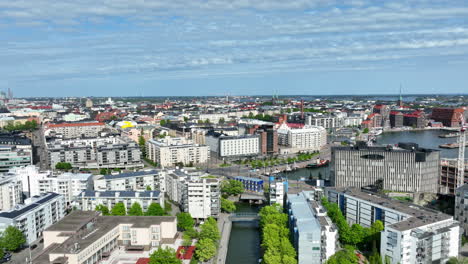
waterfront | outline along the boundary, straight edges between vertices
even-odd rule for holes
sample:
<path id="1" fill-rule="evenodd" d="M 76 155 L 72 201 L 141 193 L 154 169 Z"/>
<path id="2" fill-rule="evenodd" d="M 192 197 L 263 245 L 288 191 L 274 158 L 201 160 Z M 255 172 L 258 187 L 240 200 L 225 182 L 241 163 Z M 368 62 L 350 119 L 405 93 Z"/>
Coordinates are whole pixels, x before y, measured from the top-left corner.
<path id="1" fill-rule="evenodd" d="M 261 256 L 260 243 L 260 233 L 257 220 L 250 222 L 233 222 L 231 232 L 226 260 L 226 264 L 253 264 L 257 263 Z M 236 212 L 258 212 L 260 208 L 258 205 L 250 205 L 247 203 L 236 203 L 237 208 Z"/>

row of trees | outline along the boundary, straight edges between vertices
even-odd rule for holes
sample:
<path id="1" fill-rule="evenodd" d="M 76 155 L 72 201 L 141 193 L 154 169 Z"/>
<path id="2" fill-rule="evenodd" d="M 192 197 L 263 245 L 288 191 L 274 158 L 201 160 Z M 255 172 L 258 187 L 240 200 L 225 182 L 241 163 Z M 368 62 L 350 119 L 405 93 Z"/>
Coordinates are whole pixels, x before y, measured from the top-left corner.
<path id="1" fill-rule="evenodd" d="M 72 165 L 70 163 L 64 162 L 58 162 L 55 166 L 55 168 L 59 170 L 68 171 L 72 169 Z"/>
<path id="2" fill-rule="evenodd" d="M 274 121 L 274 117 L 270 115 L 266 114 L 259 114 L 255 115 L 251 112 L 250 111 L 248 116 L 244 115 L 243 118 L 255 119 L 268 122 L 272 122 Z"/>
<path id="3" fill-rule="evenodd" d="M 234 202 L 230 200 L 226 199 L 223 197 L 221 197 L 221 210 L 224 212 L 231 213 L 235 211 L 236 210 L 236 206 Z"/>
<path id="4" fill-rule="evenodd" d="M 115 205 L 111 210 L 106 206 L 101 204 L 96 206 L 95 210 L 100 212 L 104 215 L 123 216 L 127 215 L 132 216 L 163 216 L 168 214 L 168 208 L 163 209 L 159 203 L 151 203 L 148 207 L 146 212 L 144 212 L 141 206 L 138 202 L 134 202 L 127 212 L 126 208 L 123 202 L 115 203 Z"/>
<path id="5" fill-rule="evenodd" d="M 358 224 L 349 225 L 346 220 L 337 204 L 328 202 L 327 198 L 322 198 L 322 205 L 327 209 L 327 214 L 333 222 L 337 226 L 340 239 L 340 242 L 344 245 L 348 246 L 346 250 L 354 252 L 355 247 L 356 248 L 362 251 L 371 252 L 369 258 L 370 264 L 381 264 L 381 258 L 377 250 L 380 246 L 380 234 L 384 227 L 383 223 L 378 220 L 373 223 L 369 229 Z M 348 255 L 342 252 L 338 252 L 334 256 L 336 259 Z M 328 262 L 332 264 L 336 262 Z M 353 261 L 348 263 L 354 263 Z"/>
<path id="6" fill-rule="evenodd" d="M 7 123 L 7 125 L 3 127 L 4 130 L 11 131 L 32 131 L 37 129 L 38 125 L 38 123 L 34 120 L 30 121 L 26 121 L 24 124 L 18 123 L 15 124 L 13 121 Z"/>
<path id="7" fill-rule="evenodd" d="M 295 162 L 299 162 L 309 160 L 318 155 L 320 153 L 316 152 L 311 152 L 313 153 L 301 153 L 296 156 L 297 157 L 281 158 L 271 158 L 263 160 L 259 160 L 245 161 L 238 162 L 238 164 L 248 164 L 253 168 L 260 168 L 278 165 L 283 164 L 290 164 Z"/>
<path id="8" fill-rule="evenodd" d="M 0 234 L 0 259 L 2 259 L 4 255 L 5 252 L 2 250 L 13 251 L 14 251 L 21 247 L 22 245 L 26 243 L 26 239 L 22 232 L 17 228 L 13 226 L 9 226 L 1 233 Z"/>
<path id="9" fill-rule="evenodd" d="M 289 239 L 289 230 L 287 226 L 288 219 L 287 214 L 283 213 L 282 207 L 277 204 L 263 207 L 260 211 L 260 225 L 262 236 L 262 241 L 261 246 L 265 253 L 264 252 L 263 260 L 265 264 L 297 264 L 296 256 L 297 254 L 292 244 Z"/>

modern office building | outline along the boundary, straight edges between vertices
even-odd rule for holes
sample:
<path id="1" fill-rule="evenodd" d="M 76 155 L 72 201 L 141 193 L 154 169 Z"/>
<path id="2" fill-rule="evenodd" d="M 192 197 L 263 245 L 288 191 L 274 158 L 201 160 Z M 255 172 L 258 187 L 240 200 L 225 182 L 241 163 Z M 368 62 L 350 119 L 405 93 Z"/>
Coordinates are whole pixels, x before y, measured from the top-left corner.
<path id="1" fill-rule="evenodd" d="M 95 176 L 94 181 L 94 190 L 99 191 L 113 190 L 114 191 L 129 191 L 134 190 L 134 191 L 157 190 L 165 193 L 165 170 L 156 170 L 152 169 L 150 170 L 143 170 L 135 172 L 129 172 L 116 174 L 104 175 Z"/>
<path id="2" fill-rule="evenodd" d="M 174 166 L 178 163 L 182 163 L 186 165 L 192 164 L 192 165 L 205 163 L 209 160 L 210 154 L 210 150 L 208 146 L 195 144 L 190 140 L 181 137 L 177 138 L 170 137 L 166 137 L 162 139 L 151 139 L 146 142 L 146 150 L 148 159 L 164 167 L 169 167 Z"/>
<path id="3" fill-rule="evenodd" d="M 174 246 L 177 236 L 177 218 L 170 216 L 100 216 L 96 211 L 75 211 L 43 232 L 44 236 L 44 249 L 32 262 L 36 264 L 64 263 L 69 264 L 87 264 L 106 263 L 106 261 L 132 263 L 136 263 L 137 259 L 143 256 L 148 256 L 150 251 L 158 247 Z"/>
<path id="4" fill-rule="evenodd" d="M 206 134 L 206 143 L 214 154 L 221 158 L 239 158 L 249 156 L 257 156 L 260 152 L 260 135 L 250 135 L 228 136 L 221 133 L 211 131 Z"/>
<path id="5" fill-rule="evenodd" d="M 88 168 L 92 169 L 101 168 L 122 168 L 126 169 L 135 168 L 142 168 L 143 164 L 141 160 L 141 151 L 139 145 L 127 138 L 121 137 L 105 137 L 103 138 L 95 138 L 64 140 L 57 140 L 47 143 L 46 150 L 48 154 L 48 160 L 50 168 L 55 168 L 55 165 L 60 162 L 67 162 L 78 168 Z"/>
<path id="6" fill-rule="evenodd" d="M 279 145 L 287 146 L 288 147 L 303 151 L 317 151 L 321 149 L 327 142 L 327 134 L 325 128 L 318 126 L 305 126 L 302 128 L 290 128 L 287 123 L 283 123 L 278 129 L 278 141 Z"/>
<path id="7" fill-rule="evenodd" d="M 80 209 L 84 211 L 95 210 L 96 206 L 103 205 L 107 207 L 111 210 L 117 203 L 122 202 L 125 206 L 126 210 L 130 209 L 133 203 L 139 203 L 145 212 L 151 203 L 159 203 L 164 209 L 164 193 L 157 191 L 96 191 L 88 190 L 81 193 L 78 198 L 80 206 Z"/>
<path id="8" fill-rule="evenodd" d="M 363 192 L 355 188 L 326 188 L 326 195 L 329 201 L 338 204 L 349 225 L 358 224 L 369 228 L 376 220 L 383 221 L 385 229 L 381 233 L 380 251 L 383 264 L 387 258 L 392 264 L 403 263 L 444 263 L 451 257 L 457 257 L 459 252 L 461 232 L 459 222 L 454 220 L 452 216 L 437 211 L 398 201 L 372 193 Z"/>
<path id="9" fill-rule="evenodd" d="M 27 245 L 32 243 L 42 236 L 44 230 L 64 217 L 65 213 L 65 201 L 63 196 L 55 193 L 48 193 L 41 196 L 32 197 L 26 201 L 24 205 L 18 206 L 12 210 L 3 212 L 0 212 L 0 231 L 4 231 L 9 226 L 15 226 L 25 235 Z"/>
<path id="10" fill-rule="evenodd" d="M 421 148 L 416 144 L 412 143 L 399 143 L 398 146 L 368 146 L 363 142 L 359 142 L 354 146 L 340 146 L 332 147 L 331 154 L 331 176 L 332 186 L 341 187 L 362 187 L 372 185 L 376 185 L 378 181 L 383 181 L 383 189 L 392 191 L 424 193 L 437 193 L 438 189 L 438 185 L 440 160 L 440 153 L 436 150 Z"/>
<path id="11" fill-rule="evenodd" d="M 315 193 L 310 191 L 302 191 L 301 193 L 293 194 L 288 194 L 286 206 L 289 218 L 289 226 L 293 238 L 293 242 L 298 254 L 298 264 L 318 264 L 325 263 L 327 259 L 335 253 L 337 249 L 338 230 L 327 215 L 325 209 L 315 199 Z"/>
<path id="12" fill-rule="evenodd" d="M 105 128 L 105 123 L 97 122 L 84 122 L 80 123 L 70 123 L 52 124 L 48 124 L 44 126 L 44 135 L 52 137 L 59 137 L 64 139 L 83 138 L 89 138 L 98 137 L 100 132 Z"/>
<path id="13" fill-rule="evenodd" d="M 181 170 L 170 170 L 165 177 L 166 185 L 166 194 L 169 199 L 177 203 L 183 212 L 189 212 L 193 218 L 201 219 L 205 219 L 210 216 L 215 217 L 219 215 L 221 207 L 220 198 L 220 180 L 213 176 L 204 173 Z"/>
<path id="14" fill-rule="evenodd" d="M 250 125 L 245 125 L 247 126 L 245 129 L 246 134 L 256 135 L 260 135 L 260 154 L 265 155 L 272 155 L 278 153 L 278 135 L 276 130 L 273 124 L 254 124 Z"/>
<path id="15" fill-rule="evenodd" d="M 17 205 L 22 203 L 22 187 L 21 180 L 14 175 L 0 175 L 0 211 L 9 211 Z"/>
<path id="16" fill-rule="evenodd" d="M 14 135 L 6 134 L 2 134 L 0 137 L 0 172 L 5 172 L 14 167 L 21 166 L 25 166 L 33 164 L 33 155 L 32 144 L 30 140 L 24 137 Z"/>
<path id="17" fill-rule="evenodd" d="M 243 184 L 245 190 L 255 192 L 263 192 L 264 190 L 264 185 L 263 187 L 264 182 L 263 179 L 259 178 L 248 177 L 242 176 L 238 176 L 234 178 L 234 180 L 239 181 Z"/>

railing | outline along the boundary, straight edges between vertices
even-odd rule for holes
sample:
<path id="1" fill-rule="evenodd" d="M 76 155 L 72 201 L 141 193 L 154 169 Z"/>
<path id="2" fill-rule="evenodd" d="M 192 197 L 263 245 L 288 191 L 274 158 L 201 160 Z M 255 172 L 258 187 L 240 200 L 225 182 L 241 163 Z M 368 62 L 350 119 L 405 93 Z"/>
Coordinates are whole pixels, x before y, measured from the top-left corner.
<path id="1" fill-rule="evenodd" d="M 232 213 L 229 217 L 230 220 L 233 221 L 254 221 L 259 219 L 259 214 L 257 213 L 244 213 L 240 212 L 242 213 Z"/>

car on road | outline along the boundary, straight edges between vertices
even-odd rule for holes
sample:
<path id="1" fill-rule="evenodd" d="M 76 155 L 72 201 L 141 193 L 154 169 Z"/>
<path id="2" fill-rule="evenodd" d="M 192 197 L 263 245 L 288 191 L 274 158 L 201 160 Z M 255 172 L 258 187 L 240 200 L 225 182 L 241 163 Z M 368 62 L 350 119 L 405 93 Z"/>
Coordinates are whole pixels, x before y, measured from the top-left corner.
<path id="1" fill-rule="evenodd" d="M 6 252 L 3 257 L 4 258 L 0 259 L 0 263 L 4 263 L 10 261 L 11 259 L 11 255 L 12 257 L 11 253 L 7 252 Z"/>

